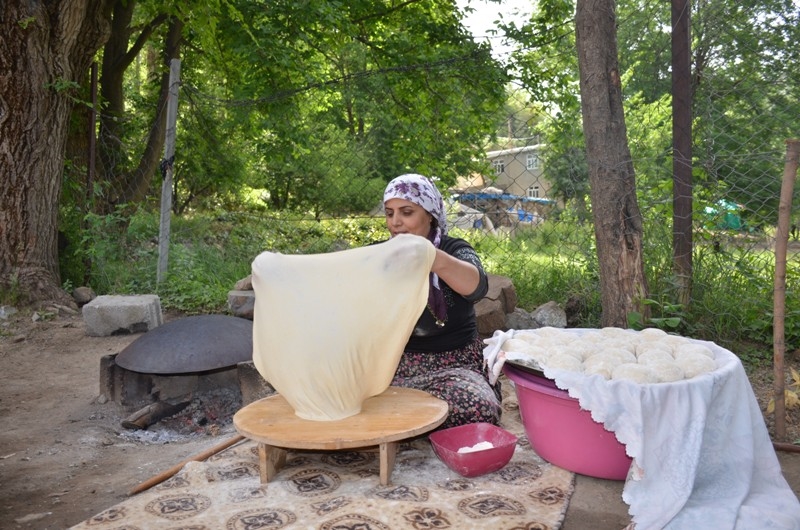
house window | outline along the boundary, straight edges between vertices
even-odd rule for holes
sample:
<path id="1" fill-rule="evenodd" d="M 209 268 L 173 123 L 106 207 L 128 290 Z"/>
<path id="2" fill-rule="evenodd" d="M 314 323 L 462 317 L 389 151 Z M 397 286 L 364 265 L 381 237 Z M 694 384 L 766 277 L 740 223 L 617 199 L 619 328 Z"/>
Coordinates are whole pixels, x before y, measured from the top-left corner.
<path id="1" fill-rule="evenodd" d="M 496 160 L 492 162 L 493 167 L 496 175 L 499 175 L 503 173 L 505 168 L 504 167 L 504 161 L 502 160 Z"/>
<path id="2" fill-rule="evenodd" d="M 526 160 L 526 167 L 528 170 L 539 169 L 539 158 L 538 154 L 528 154 Z"/>
<path id="3" fill-rule="evenodd" d="M 540 193 L 539 186 L 530 186 L 527 190 L 527 197 L 530 198 L 538 198 L 540 197 Z"/>

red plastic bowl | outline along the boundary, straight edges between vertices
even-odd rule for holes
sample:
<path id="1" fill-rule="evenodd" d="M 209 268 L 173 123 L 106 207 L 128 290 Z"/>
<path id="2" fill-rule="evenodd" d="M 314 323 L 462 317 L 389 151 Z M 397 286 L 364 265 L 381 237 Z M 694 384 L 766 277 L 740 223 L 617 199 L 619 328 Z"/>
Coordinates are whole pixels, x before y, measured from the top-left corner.
<path id="1" fill-rule="evenodd" d="M 626 479 L 632 459 L 627 456 L 624 445 L 617 440 L 613 432 L 606 430 L 602 424 L 594 421 L 589 411 L 581 409 L 578 400 L 569 396 L 568 392 L 553 386 L 551 381 L 522 371 L 505 364 L 503 368 L 506 375 L 514 383 L 524 428 L 533 449 L 540 457 L 553 464 L 573 472 L 598 478 L 617 480 Z"/>
<path id="2" fill-rule="evenodd" d="M 508 431 L 489 423 L 473 423 L 433 432 L 429 436 L 434 452 L 450 469 L 465 477 L 474 477 L 493 472 L 502 468 L 509 462 L 513 455 L 516 447 L 517 437 Z M 469 452 L 457 452 L 462 448 L 470 448 L 481 442 L 491 442 L 492 448 Z"/>

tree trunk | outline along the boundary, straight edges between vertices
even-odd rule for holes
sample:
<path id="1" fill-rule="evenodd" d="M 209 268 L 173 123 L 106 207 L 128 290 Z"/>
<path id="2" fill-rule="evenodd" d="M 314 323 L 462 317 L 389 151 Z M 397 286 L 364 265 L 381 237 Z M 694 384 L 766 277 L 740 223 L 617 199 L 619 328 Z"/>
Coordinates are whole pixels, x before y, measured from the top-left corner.
<path id="1" fill-rule="evenodd" d="M 51 1 L 5 0 L 0 23 L 0 134 L 0 270 L 0 297 L 11 303 L 31 303 L 54 301 L 71 304 L 71 299 L 61 288 L 57 257 L 57 219 L 69 118 L 74 104 L 72 97 L 86 77 L 94 55 L 107 37 L 109 29 L 110 4 L 109 0 L 69 0 Z"/>
<path id="2" fill-rule="evenodd" d="M 693 250 L 693 218 L 692 145 L 692 111 L 690 14 L 690 0 L 672 0 L 672 67 L 673 159 L 673 267 L 677 289 L 677 301 L 685 307 L 690 306 L 693 270 L 692 256 Z"/>
<path id="3" fill-rule="evenodd" d="M 627 141 L 617 55 L 615 2 L 611 0 L 578 0 L 576 14 L 576 33 L 580 75 L 580 93 L 591 190 L 591 198 L 598 255 L 602 310 L 601 324 L 605 326 L 628 327 L 628 314 L 635 311 L 647 318 L 646 307 L 642 302 L 647 296 L 646 279 L 644 275 L 642 246 L 643 224 L 636 198 L 634 170 Z"/>
<path id="4" fill-rule="evenodd" d="M 167 14 L 158 14 L 147 24 L 140 28 L 135 40 L 131 45 L 133 30 L 131 23 L 137 2 L 116 0 L 113 11 L 111 33 L 103 49 L 103 60 L 100 81 L 100 95 L 106 106 L 100 120 L 98 152 L 104 178 L 109 184 L 106 199 L 100 210 L 101 214 L 113 211 L 115 205 L 127 202 L 137 197 L 130 196 L 140 187 L 133 175 L 137 175 L 125 162 L 128 156 L 121 140 L 124 136 L 125 106 L 124 78 L 127 70 L 139 54 L 154 32 L 167 18 Z M 155 159 L 147 164 L 150 170 L 143 180 L 149 185 L 158 161 L 158 154 Z M 159 140 L 163 143 L 163 133 Z M 178 39 L 181 34 L 178 28 Z M 158 137 L 152 141 L 159 141 Z M 157 109 L 163 108 L 160 104 Z"/>

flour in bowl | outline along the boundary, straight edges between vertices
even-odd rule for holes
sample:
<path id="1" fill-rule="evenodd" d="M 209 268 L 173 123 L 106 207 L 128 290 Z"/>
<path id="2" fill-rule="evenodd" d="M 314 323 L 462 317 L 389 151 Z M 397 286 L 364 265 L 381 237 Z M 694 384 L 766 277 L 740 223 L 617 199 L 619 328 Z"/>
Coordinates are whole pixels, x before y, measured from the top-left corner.
<path id="1" fill-rule="evenodd" d="M 467 446 L 459 448 L 457 452 L 460 453 L 468 453 L 480 451 L 490 449 L 494 447 L 492 443 L 488 441 L 484 441 L 476 444 L 472 446 Z"/>

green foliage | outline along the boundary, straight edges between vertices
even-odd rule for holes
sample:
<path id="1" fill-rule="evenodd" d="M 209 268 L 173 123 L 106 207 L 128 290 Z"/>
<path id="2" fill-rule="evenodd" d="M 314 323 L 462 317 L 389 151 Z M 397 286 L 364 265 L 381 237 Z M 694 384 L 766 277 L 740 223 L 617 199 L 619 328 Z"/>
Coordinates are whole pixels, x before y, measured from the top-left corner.
<path id="1" fill-rule="evenodd" d="M 474 245 L 489 272 L 511 278 L 516 288 L 519 307 L 530 310 L 549 301 L 555 301 L 563 305 L 571 299 L 578 301 L 583 308 L 584 326 L 596 325 L 599 321 L 599 287 L 596 260 L 590 253 L 593 246 L 590 225 L 576 226 L 561 222 L 547 221 L 541 225 L 521 231 L 512 240 L 506 236 L 474 239 L 474 234 L 464 235 L 468 240 L 475 241 Z"/>
<path id="2" fill-rule="evenodd" d="M 32 17 L 26 17 L 22 19 L 21 19 L 17 22 L 22 29 L 29 29 L 27 28 L 35 22 L 36 22 L 36 18 L 31 16 Z"/>
<path id="3" fill-rule="evenodd" d="M 681 326 L 686 324 L 684 307 L 680 304 L 677 304 L 649 299 L 645 299 L 640 302 L 651 309 L 652 313 L 661 316 L 651 316 L 646 318 L 642 312 L 631 312 L 628 316 L 628 324 L 631 329 L 641 330 L 648 327 L 655 327 L 670 332 L 681 332 Z"/>
<path id="4" fill-rule="evenodd" d="M 87 216 L 87 228 L 78 259 L 91 265 L 87 276 L 89 285 L 100 294 L 129 294 L 154 293 L 160 295 L 163 307 L 191 313 L 226 311 L 227 294 L 237 281 L 250 274 L 250 265 L 257 254 L 265 250 L 289 254 L 321 253 L 364 245 L 389 237 L 382 219 L 359 217 L 334 221 L 329 220 L 315 221 L 289 214 L 264 217 L 251 212 L 214 214 L 208 213 L 173 217 L 167 276 L 159 286 L 156 281 L 158 257 L 158 237 L 159 213 L 140 209 L 126 217 L 122 208 L 115 213 L 103 216 Z M 85 285 L 81 278 L 65 280 L 74 285 Z"/>

